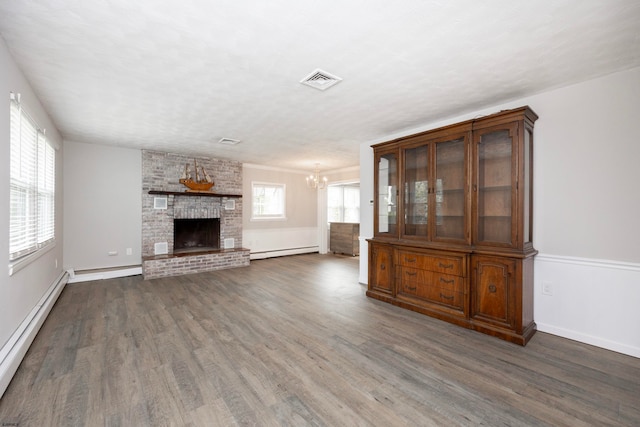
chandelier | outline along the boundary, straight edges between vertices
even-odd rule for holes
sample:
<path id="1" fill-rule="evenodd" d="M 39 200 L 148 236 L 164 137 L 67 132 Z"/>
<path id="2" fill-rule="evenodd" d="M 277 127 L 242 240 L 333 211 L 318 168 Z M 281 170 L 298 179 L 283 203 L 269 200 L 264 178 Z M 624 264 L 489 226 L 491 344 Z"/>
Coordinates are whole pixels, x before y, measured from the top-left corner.
<path id="1" fill-rule="evenodd" d="M 306 183 L 309 188 L 316 189 L 320 190 L 326 187 L 328 181 L 327 177 L 320 178 L 319 163 L 316 163 L 314 173 L 306 177 Z"/>

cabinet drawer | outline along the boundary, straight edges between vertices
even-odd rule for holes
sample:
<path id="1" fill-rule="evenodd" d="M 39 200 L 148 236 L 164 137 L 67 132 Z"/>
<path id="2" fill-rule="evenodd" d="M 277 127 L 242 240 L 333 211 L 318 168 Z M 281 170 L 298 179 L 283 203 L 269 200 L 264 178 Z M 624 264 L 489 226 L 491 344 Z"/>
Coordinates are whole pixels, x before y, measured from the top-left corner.
<path id="1" fill-rule="evenodd" d="M 458 276 L 444 274 L 438 273 L 433 273 L 432 278 L 433 286 L 440 289 L 444 291 L 460 293 L 464 293 L 464 282 L 462 277 Z"/>
<path id="2" fill-rule="evenodd" d="M 419 284 L 431 283 L 433 273 L 429 271 L 425 270 L 418 269 L 405 267 L 401 267 L 397 270 L 399 275 L 398 279 L 400 283 L 406 283 L 414 285 Z"/>
<path id="3" fill-rule="evenodd" d="M 430 301 L 449 306 L 457 308 L 463 311 L 464 307 L 464 294 L 461 292 L 456 292 L 436 287 L 429 287 L 429 291 L 427 296 L 424 298 Z"/>
<path id="4" fill-rule="evenodd" d="M 427 299 L 430 286 L 431 286 L 433 273 L 429 271 L 405 267 L 399 267 L 397 279 L 398 286 L 398 293 Z"/>
<path id="5" fill-rule="evenodd" d="M 420 269 L 443 273 L 452 275 L 463 276 L 463 261 L 462 257 L 448 256 L 435 256 L 416 253 L 415 252 L 399 251 L 398 256 L 400 265 Z"/>
<path id="6" fill-rule="evenodd" d="M 398 284 L 398 293 L 417 298 L 430 302 L 441 304 L 457 308 L 464 309 L 464 281 L 462 277 L 437 273 L 424 270 L 416 269 L 405 267 L 401 267 L 399 271 Z"/>

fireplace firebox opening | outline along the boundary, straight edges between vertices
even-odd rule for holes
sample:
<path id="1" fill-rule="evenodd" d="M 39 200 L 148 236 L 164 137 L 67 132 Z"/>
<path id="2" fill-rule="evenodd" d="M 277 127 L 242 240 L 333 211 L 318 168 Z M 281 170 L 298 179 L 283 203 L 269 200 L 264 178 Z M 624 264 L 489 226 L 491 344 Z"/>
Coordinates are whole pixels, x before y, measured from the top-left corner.
<path id="1" fill-rule="evenodd" d="M 205 218 L 203 219 L 174 219 L 174 245 L 173 252 L 178 253 L 204 251 L 220 249 L 220 218 Z"/>

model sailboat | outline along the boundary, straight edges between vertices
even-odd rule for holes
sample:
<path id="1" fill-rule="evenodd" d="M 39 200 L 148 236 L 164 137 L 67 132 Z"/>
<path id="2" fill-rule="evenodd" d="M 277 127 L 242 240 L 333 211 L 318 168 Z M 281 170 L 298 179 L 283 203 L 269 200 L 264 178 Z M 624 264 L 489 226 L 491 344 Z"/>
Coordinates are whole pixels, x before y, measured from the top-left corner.
<path id="1" fill-rule="evenodd" d="M 194 167 L 195 179 L 192 178 L 191 171 L 191 167 L 189 163 L 186 164 L 184 171 L 181 178 L 180 178 L 179 182 L 184 185 L 190 190 L 186 191 L 202 192 L 209 191 L 214 184 L 211 178 L 208 174 L 203 167 L 198 168 L 197 162 L 194 158 Z"/>

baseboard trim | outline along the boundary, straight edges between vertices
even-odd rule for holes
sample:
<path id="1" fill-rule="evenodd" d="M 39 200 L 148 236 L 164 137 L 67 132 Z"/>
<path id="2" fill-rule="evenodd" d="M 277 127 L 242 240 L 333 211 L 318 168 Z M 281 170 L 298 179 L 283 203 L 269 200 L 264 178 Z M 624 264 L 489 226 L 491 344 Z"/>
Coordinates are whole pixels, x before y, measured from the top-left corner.
<path id="1" fill-rule="evenodd" d="M 73 283 L 107 279 L 125 277 L 137 275 L 142 275 L 142 266 L 133 266 L 131 267 L 120 268 L 98 271 L 94 271 L 88 270 L 84 272 L 74 272 L 72 269 L 68 270 L 70 277 L 68 283 Z"/>
<path id="2" fill-rule="evenodd" d="M 69 276 L 66 271 L 60 274 L 34 308 L 20 325 L 0 351 L 0 398 L 4 393 L 23 359 L 27 351 L 66 284 Z"/>
<path id="3" fill-rule="evenodd" d="M 544 332 L 627 355 L 640 358 L 640 342 L 635 326 L 640 320 L 636 305 L 640 294 L 640 263 L 600 259 L 595 259 L 545 254 L 539 254 L 535 259 L 534 287 L 535 297 L 534 317 L 539 331 Z M 552 285 L 552 293 L 543 294 L 543 284 L 546 280 Z"/>
<path id="4" fill-rule="evenodd" d="M 296 248 L 277 250 L 258 252 L 253 252 L 249 255 L 251 260 L 260 259 L 264 259 L 274 257 L 293 255 L 319 252 L 319 246 L 311 246 L 309 247 Z"/>
<path id="5" fill-rule="evenodd" d="M 537 322 L 537 327 L 538 331 L 547 333 L 572 340 L 591 345 L 634 357 L 640 358 L 640 348 L 613 341 L 567 329 L 543 323 Z"/>

